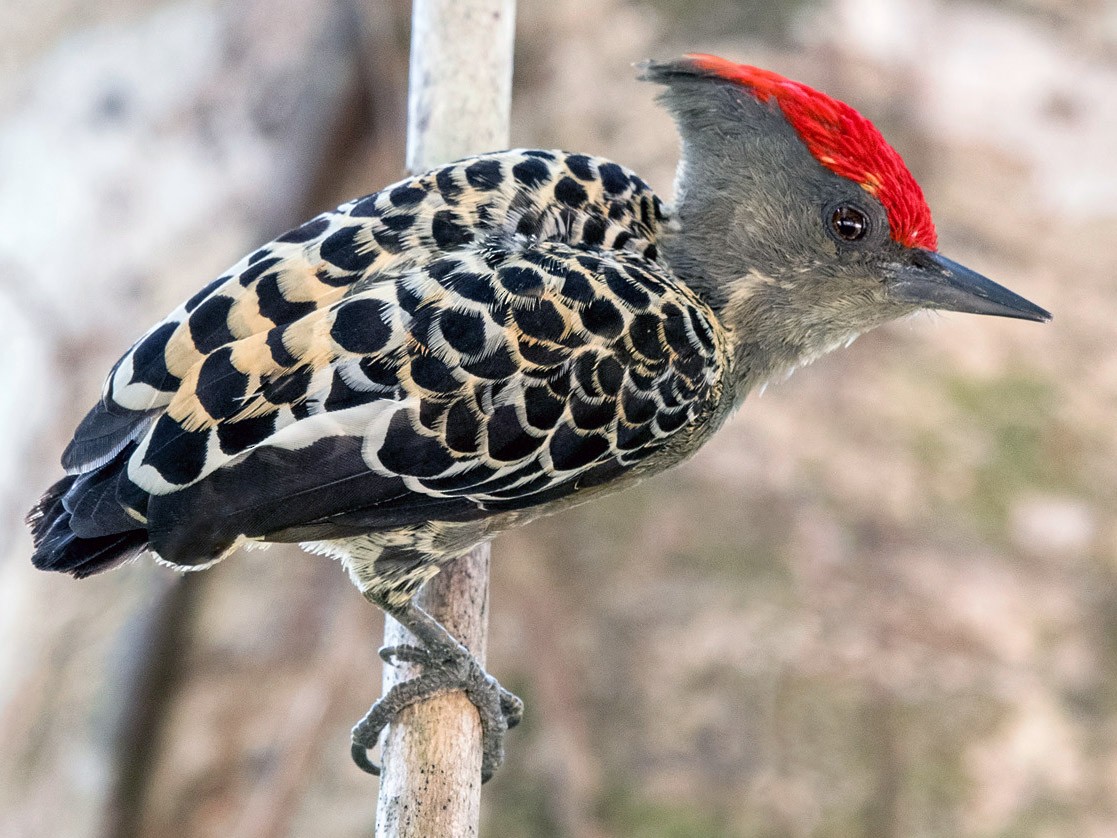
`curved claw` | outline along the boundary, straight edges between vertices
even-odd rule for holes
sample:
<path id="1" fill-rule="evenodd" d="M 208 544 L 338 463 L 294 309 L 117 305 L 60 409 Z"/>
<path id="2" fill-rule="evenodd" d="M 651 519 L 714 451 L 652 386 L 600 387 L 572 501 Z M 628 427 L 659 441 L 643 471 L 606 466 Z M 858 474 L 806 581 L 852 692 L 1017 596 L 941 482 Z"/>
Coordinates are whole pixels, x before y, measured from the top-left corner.
<path id="1" fill-rule="evenodd" d="M 382 711 L 384 701 L 390 697 L 391 693 L 372 706 L 366 716 L 352 728 L 351 756 L 355 764 L 364 772 L 380 777 L 381 771 L 380 766 L 369 758 L 368 752 L 378 744 L 380 734 L 386 726 L 388 721 L 387 715 Z"/>
<path id="2" fill-rule="evenodd" d="M 380 766 L 369 759 L 368 754 L 368 748 L 359 742 L 354 741 L 351 746 L 351 755 L 354 762 L 359 768 L 369 774 L 376 776 L 380 776 L 381 772 Z"/>
<path id="3" fill-rule="evenodd" d="M 427 650 L 417 646 L 408 645 L 382 646 L 378 651 L 378 655 L 384 663 L 393 666 L 403 663 L 428 664 L 431 656 Z"/>

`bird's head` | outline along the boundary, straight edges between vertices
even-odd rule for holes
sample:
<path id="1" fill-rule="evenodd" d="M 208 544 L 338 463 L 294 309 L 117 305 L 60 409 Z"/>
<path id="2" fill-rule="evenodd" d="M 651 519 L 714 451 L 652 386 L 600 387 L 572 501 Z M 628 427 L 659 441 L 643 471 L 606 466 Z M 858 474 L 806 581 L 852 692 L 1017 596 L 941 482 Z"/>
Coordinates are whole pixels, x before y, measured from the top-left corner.
<path id="1" fill-rule="evenodd" d="M 677 174 L 674 218 L 678 226 L 665 237 L 664 258 L 713 306 L 734 339 L 742 375 L 758 380 L 803 363 L 879 324 L 921 309 L 939 309 L 1047 321 L 1050 314 L 1005 288 L 938 254 L 936 231 L 922 191 L 899 155 L 868 120 L 849 106 L 811 88 L 765 70 L 706 55 L 690 55 L 675 61 L 645 63 L 642 78 L 666 85 L 661 100 L 673 114 L 682 138 L 682 156 Z"/>

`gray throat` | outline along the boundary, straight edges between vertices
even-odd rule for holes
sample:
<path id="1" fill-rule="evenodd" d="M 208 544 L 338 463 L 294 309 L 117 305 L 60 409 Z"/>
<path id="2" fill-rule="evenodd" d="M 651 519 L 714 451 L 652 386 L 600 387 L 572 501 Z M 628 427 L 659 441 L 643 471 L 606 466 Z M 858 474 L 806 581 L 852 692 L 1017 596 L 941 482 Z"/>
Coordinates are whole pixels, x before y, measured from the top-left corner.
<path id="1" fill-rule="evenodd" d="M 738 406 L 751 391 L 771 381 L 784 378 L 833 346 L 813 347 L 797 324 L 785 285 L 748 265 L 719 264 L 718 259 L 704 260 L 695 257 L 695 251 L 710 252 L 709 235 L 690 236 L 672 212 L 659 237 L 661 253 L 675 275 L 693 289 L 711 307 L 729 337 L 732 350 L 733 403 Z M 720 248 L 721 253 L 728 254 L 728 248 Z"/>

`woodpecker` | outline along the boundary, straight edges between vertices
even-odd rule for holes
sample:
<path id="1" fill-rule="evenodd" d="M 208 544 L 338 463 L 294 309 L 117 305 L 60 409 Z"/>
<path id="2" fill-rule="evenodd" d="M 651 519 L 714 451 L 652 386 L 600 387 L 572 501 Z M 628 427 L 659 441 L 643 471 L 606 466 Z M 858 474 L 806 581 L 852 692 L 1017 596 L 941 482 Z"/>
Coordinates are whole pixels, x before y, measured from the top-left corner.
<path id="1" fill-rule="evenodd" d="M 379 772 L 367 753 L 395 712 L 429 696 L 461 688 L 477 706 L 482 719 L 485 779 L 501 764 L 504 732 L 519 720 L 523 705 L 411 598 L 444 565 L 507 528 L 634 483 L 694 454 L 751 391 L 881 324 L 926 308 L 1047 321 L 1045 310 L 938 253 L 935 226 L 922 192 L 897 153 L 866 118 L 842 102 L 770 71 L 696 54 L 642 65 L 642 78 L 659 84 L 682 139 L 674 205 L 667 208 L 639 176 L 608 159 L 559 151 L 513 150 L 471 157 L 405 180 L 318 216 L 251 253 L 152 327 L 111 369 L 100 400 L 79 425 L 61 460 L 66 472 L 30 513 L 35 567 L 86 577 L 146 552 L 183 571 L 209 567 L 246 543 L 292 542 L 339 559 L 362 594 L 410 629 L 421 645 L 381 650 L 386 661 L 417 661 L 424 674 L 389 691 L 353 730 L 353 757 L 364 770 Z"/>

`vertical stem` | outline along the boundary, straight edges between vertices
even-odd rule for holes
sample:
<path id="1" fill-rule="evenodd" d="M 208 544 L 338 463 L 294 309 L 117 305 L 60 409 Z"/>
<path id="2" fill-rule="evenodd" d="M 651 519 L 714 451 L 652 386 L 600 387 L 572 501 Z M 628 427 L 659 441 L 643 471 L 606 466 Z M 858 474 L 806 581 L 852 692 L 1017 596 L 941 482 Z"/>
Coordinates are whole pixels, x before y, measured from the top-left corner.
<path id="1" fill-rule="evenodd" d="M 503 149 L 508 145 L 511 96 L 515 0 L 414 0 L 412 26 L 408 114 L 407 168 L 414 174 L 468 155 Z"/>
<path id="2" fill-rule="evenodd" d="M 413 10 L 409 97 L 407 166 L 413 174 L 470 154 L 507 148 L 510 108 L 515 0 L 415 0 Z M 477 711 L 463 694 L 452 694 L 409 707 L 388 727 L 381 749 L 382 774 L 377 809 L 376 838 L 429 838 L 477 836 L 480 811 L 481 728 Z M 484 662 L 488 606 L 489 546 L 483 543 L 469 555 L 450 564 L 420 592 L 418 603 Z M 388 617 L 385 630 L 386 646 L 415 642 L 397 622 Z M 410 667 L 385 667 L 383 686 L 385 693 L 397 682 L 417 675 Z"/>
<path id="3" fill-rule="evenodd" d="M 381 752 L 382 771 L 377 808 L 376 837 L 381 838 L 456 838 L 477 835 L 480 813 L 481 766 L 481 725 L 477 711 L 463 693 L 454 693 L 408 707 L 390 724 L 383 738 Z M 419 594 L 420 604 L 484 662 L 488 604 L 489 547 L 487 543 L 450 565 Z M 416 642 L 394 619 L 387 618 L 384 643 L 391 645 Z M 418 674 L 409 667 L 384 667 L 384 692 L 396 683 Z"/>

